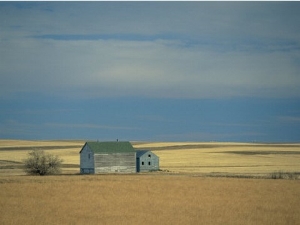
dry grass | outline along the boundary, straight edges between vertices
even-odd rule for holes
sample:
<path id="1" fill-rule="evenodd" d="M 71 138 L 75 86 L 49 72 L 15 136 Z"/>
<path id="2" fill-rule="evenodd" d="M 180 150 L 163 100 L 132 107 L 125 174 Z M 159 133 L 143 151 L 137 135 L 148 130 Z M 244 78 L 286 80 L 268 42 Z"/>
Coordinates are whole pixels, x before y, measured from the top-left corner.
<path id="1" fill-rule="evenodd" d="M 241 143 L 133 143 L 134 147 L 143 149 L 148 148 L 152 149 L 160 158 L 161 169 L 174 172 L 169 174 L 164 172 L 126 175 L 105 175 L 83 176 L 76 175 L 79 171 L 79 152 L 84 142 L 43 141 L 39 142 L 0 140 L 0 224 L 154 224 L 285 224 L 297 224 L 300 220 L 300 195 L 299 180 L 252 179 L 220 178 L 220 174 L 227 176 L 254 174 L 268 174 L 280 178 L 290 174 L 299 176 L 299 173 L 287 173 L 282 171 L 300 171 L 300 148 L 299 144 L 287 145 L 264 145 Z M 23 175 L 21 162 L 32 148 L 39 148 L 60 156 L 64 161 L 64 173 L 68 175 L 40 177 Z M 219 178 L 207 177 L 203 175 L 212 176 L 217 174 Z"/>
<path id="2" fill-rule="evenodd" d="M 79 173 L 79 152 L 84 143 L 83 141 L 36 141 L 14 140 L 0 140 L 0 176 L 13 175 L 23 175 L 24 173 L 22 169 L 22 162 L 27 156 L 28 152 L 34 149 L 41 149 L 47 152 L 52 154 L 57 155 L 64 160 L 63 165 L 63 173 Z"/>
<path id="3" fill-rule="evenodd" d="M 231 176 L 235 175 L 252 176 L 268 176 L 272 173 L 279 171 L 286 172 L 300 172 L 300 144 L 260 144 L 238 143 L 216 143 L 212 142 L 208 143 L 186 142 L 161 142 L 159 143 L 133 143 L 134 148 L 146 149 L 150 149 L 160 157 L 160 166 L 162 170 L 169 171 L 176 173 L 190 173 L 206 175 L 227 175 Z M 27 157 L 27 153 L 33 149 L 42 149 L 46 151 L 59 156 L 64 160 L 63 165 L 63 173 L 67 174 L 79 172 L 79 152 L 84 141 L 31 141 L 9 140 L 0 140 L 0 176 L 15 174 L 23 175 L 24 173 L 21 168 L 23 159 Z"/>
<path id="4" fill-rule="evenodd" d="M 260 144 L 238 143 L 186 143 L 150 143 L 134 145 L 138 148 L 154 149 L 154 153 L 160 157 L 161 169 L 179 173 L 183 172 L 188 173 L 217 174 L 227 174 L 264 176 L 275 171 L 296 172 L 300 172 L 300 144 Z"/>
<path id="5" fill-rule="evenodd" d="M 73 140 L 67 141 L 37 141 L 19 140 L 1 139 L 0 142 L 0 146 L 1 148 L 6 147 L 25 147 L 27 146 L 32 147 L 51 146 L 69 146 L 76 145 L 80 145 L 85 142 L 83 141 L 71 141 Z"/>
<path id="6" fill-rule="evenodd" d="M 195 177 L 186 175 L 159 175 L 153 174 L 145 175 L 105 175 L 83 176 L 59 176 L 37 177 L 24 176 L 0 177 L 0 224 L 154 224 L 271 224 L 297 224 L 300 220 L 300 194 L 299 181 L 285 180 L 214 178 Z"/>

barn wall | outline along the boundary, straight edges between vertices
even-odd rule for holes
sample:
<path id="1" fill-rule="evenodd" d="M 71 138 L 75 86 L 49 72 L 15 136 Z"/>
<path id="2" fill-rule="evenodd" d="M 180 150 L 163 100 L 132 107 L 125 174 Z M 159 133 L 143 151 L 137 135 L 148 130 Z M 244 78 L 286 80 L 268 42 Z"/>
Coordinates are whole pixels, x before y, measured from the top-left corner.
<path id="1" fill-rule="evenodd" d="M 80 154 L 80 173 L 95 173 L 94 166 L 94 154 L 90 149 L 88 145 L 85 145 L 81 151 Z"/>
<path id="2" fill-rule="evenodd" d="M 95 159 L 95 173 L 113 173 L 117 172 L 130 173 L 135 173 L 136 171 L 136 157 L 135 152 L 131 152 L 127 153 L 111 153 L 107 154 L 103 153 L 99 154 L 95 154 L 94 161 Z"/>
<path id="3" fill-rule="evenodd" d="M 144 154 L 138 158 L 137 159 L 137 172 L 155 171 L 159 170 L 159 157 L 150 151 L 148 151 L 148 152 Z"/>

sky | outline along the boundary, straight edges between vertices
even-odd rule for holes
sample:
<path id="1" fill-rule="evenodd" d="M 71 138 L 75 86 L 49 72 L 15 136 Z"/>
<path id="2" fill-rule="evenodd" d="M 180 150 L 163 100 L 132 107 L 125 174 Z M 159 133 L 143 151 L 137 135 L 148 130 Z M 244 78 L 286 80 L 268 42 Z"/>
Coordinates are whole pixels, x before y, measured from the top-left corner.
<path id="1" fill-rule="evenodd" d="M 300 142 L 300 2 L 0 2 L 0 139 L 55 140 L 59 139 L 153 141 L 225 141 L 248 142 Z"/>

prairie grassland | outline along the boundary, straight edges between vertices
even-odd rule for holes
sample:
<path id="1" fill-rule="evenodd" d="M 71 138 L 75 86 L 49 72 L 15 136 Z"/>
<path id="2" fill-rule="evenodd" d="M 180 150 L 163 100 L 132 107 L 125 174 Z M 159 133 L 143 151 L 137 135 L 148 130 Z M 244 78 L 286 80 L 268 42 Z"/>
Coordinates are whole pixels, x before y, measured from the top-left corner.
<path id="1" fill-rule="evenodd" d="M 28 147 L 37 148 L 43 146 L 67 146 L 80 145 L 84 143 L 84 141 L 72 141 L 74 140 L 66 141 L 46 141 L 48 140 L 42 141 L 38 141 L 20 140 L 15 140 L 5 139 L 1 139 L 0 142 L 0 146 L 1 148 L 8 147 L 25 147 L 30 146 Z"/>
<path id="2" fill-rule="evenodd" d="M 300 144 L 265 144 L 243 143 L 219 143 L 211 142 L 207 143 L 191 142 L 162 142 L 152 143 L 132 142 L 133 146 L 138 149 L 150 149 L 160 157 L 160 168 L 165 171 L 169 171 L 175 173 L 193 173 L 207 175 L 216 175 L 221 174 L 226 175 L 238 175 L 263 176 L 277 171 L 288 172 L 296 172 L 300 173 Z M 79 172 L 79 152 L 85 141 L 35 141 L 13 140 L 0 140 L 0 176 L 10 175 L 14 174 L 19 175 L 25 174 L 22 170 L 22 160 L 26 158 L 29 151 L 33 149 L 42 149 L 46 151 L 59 156 L 64 160 L 63 165 L 63 174 L 74 174 Z"/>
<path id="3" fill-rule="evenodd" d="M 285 224 L 297 224 L 300 220 L 300 180 L 294 180 L 216 178 L 201 176 L 205 174 L 223 173 L 234 174 L 262 174 L 277 171 L 299 171 L 300 159 L 299 160 L 300 148 L 298 144 L 284 145 L 259 145 L 243 143 L 132 143 L 135 148 L 153 150 L 160 158 L 161 169 L 172 172 L 146 173 L 127 175 L 76 175 L 79 171 L 79 152 L 84 142 L 61 141 L 33 142 L 22 141 L 0 140 L 0 224 L 154 224 Z M 64 160 L 63 167 L 63 173 L 69 175 L 49 176 L 44 177 L 34 176 L 24 176 L 22 169 L 22 160 L 26 157 L 28 152 L 36 147 L 60 156 Z"/>
<path id="4" fill-rule="evenodd" d="M 300 144 L 264 144 L 242 143 L 174 143 L 170 143 L 140 143 L 134 146 L 137 148 L 152 149 L 154 153 L 160 157 L 161 167 L 162 170 L 168 170 L 174 172 L 178 172 L 212 174 L 238 174 L 262 176 L 276 171 L 295 172 L 300 172 Z"/>
<path id="5" fill-rule="evenodd" d="M 63 173 L 79 173 L 79 152 L 85 141 L 37 141 L 15 140 L 0 140 L 0 176 L 11 175 L 23 175 L 22 164 L 23 160 L 27 157 L 28 152 L 35 149 L 40 149 L 52 154 L 57 155 L 64 160 L 63 165 Z"/>
<path id="6" fill-rule="evenodd" d="M 67 175 L 42 177 L 32 176 L 24 176 L 0 177 L 0 224 L 209 224 L 276 224 L 297 224 L 300 220 L 300 184 L 298 180 L 247 179 L 199 177 L 190 175 L 177 175 L 139 174 L 137 175 L 91 175 L 77 176 Z"/>

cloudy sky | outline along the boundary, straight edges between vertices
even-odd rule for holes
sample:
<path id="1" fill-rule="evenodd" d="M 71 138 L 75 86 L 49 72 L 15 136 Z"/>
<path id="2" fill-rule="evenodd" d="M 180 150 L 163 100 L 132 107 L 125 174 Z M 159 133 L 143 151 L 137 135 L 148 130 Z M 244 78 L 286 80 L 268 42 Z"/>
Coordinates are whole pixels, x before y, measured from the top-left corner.
<path id="1" fill-rule="evenodd" d="M 300 2 L 80 2 L 0 2 L 0 138 L 37 139 L 75 139 L 169 141 L 242 141 L 273 142 L 300 142 Z"/>

